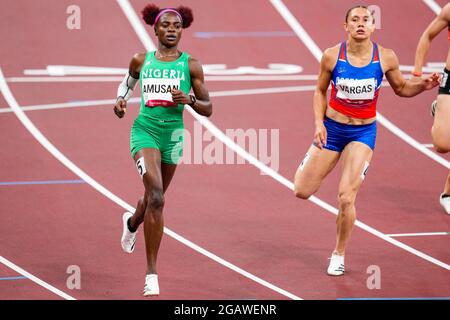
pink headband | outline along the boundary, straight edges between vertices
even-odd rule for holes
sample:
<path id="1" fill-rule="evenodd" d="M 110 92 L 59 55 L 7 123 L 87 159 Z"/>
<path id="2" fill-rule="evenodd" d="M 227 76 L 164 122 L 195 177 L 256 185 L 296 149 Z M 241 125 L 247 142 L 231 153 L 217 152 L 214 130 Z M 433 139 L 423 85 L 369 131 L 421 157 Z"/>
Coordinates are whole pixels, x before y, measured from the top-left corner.
<path id="1" fill-rule="evenodd" d="M 180 17 L 181 21 L 183 21 L 181 14 L 176 10 L 175 9 L 167 8 L 160 11 L 160 12 L 157 16 L 155 20 L 155 26 L 161 16 L 164 14 L 168 12 L 172 12 L 176 14 Z"/>

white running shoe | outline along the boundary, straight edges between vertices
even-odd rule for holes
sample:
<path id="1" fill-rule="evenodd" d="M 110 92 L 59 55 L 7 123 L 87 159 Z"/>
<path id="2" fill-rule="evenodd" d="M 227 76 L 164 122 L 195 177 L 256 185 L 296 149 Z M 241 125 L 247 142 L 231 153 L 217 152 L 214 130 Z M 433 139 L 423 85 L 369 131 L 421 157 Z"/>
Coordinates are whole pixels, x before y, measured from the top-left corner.
<path id="1" fill-rule="evenodd" d="M 159 295 L 159 291 L 158 276 L 157 274 L 147 274 L 145 280 L 145 284 L 143 294 L 145 296 L 155 296 Z"/>
<path id="2" fill-rule="evenodd" d="M 450 215 L 450 197 L 447 197 L 443 198 L 443 195 L 445 194 L 441 194 L 440 197 L 440 203 L 442 207 L 443 207 L 446 212 L 446 213 Z"/>
<path id="3" fill-rule="evenodd" d="M 133 214 L 129 212 L 125 212 L 122 217 L 123 223 L 123 232 L 121 240 L 121 245 L 123 250 L 127 253 L 132 253 L 134 250 L 136 241 L 137 229 L 134 233 L 128 230 L 128 219 L 132 217 Z"/>
<path id="4" fill-rule="evenodd" d="M 333 253 L 330 259 L 330 263 L 327 271 L 328 275 L 337 276 L 343 275 L 345 270 L 344 265 L 344 256 Z"/>

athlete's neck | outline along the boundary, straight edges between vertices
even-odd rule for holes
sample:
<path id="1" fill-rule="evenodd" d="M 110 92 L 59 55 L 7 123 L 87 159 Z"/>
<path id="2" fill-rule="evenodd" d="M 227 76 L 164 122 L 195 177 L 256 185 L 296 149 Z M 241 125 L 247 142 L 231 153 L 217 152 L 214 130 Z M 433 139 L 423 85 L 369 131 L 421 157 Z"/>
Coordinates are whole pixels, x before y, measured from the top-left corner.
<path id="1" fill-rule="evenodd" d="M 366 39 L 362 41 L 356 41 L 353 39 L 349 39 L 347 42 L 347 51 L 353 55 L 363 55 L 372 52 L 372 43 L 370 39 Z"/>
<path id="2" fill-rule="evenodd" d="M 180 54 L 176 46 L 172 47 L 169 48 L 165 46 L 160 44 L 158 47 L 157 52 L 157 54 L 159 58 L 170 57 L 178 57 Z"/>

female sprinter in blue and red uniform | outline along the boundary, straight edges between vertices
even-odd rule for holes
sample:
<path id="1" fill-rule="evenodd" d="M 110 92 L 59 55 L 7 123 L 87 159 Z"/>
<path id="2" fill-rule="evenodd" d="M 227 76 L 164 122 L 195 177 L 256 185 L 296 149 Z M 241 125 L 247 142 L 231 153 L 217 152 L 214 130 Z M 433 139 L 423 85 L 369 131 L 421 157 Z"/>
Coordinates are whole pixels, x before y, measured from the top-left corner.
<path id="1" fill-rule="evenodd" d="M 140 80 L 142 98 L 139 115 L 134 121 L 130 136 L 130 151 L 142 180 L 145 190 L 144 196 L 139 200 L 134 214 L 128 212 L 123 215 L 123 231 L 121 244 L 124 251 L 130 254 L 134 251 L 138 227 L 143 223 L 147 258 L 147 268 L 143 296 L 160 295 L 156 265 L 158 252 L 163 233 L 164 223 L 163 215 L 164 195 L 173 177 L 183 149 L 182 133 L 184 128 L 183 117 L 184 104 L 189 104 L 199 115 L 208 116 L 212 115 L 212 106 L 207 89 L 204 84 L 204 76 L 200 62 L 185 52 L 178 50 L 178 44 L 181 38 L 183 28 L 189 27 L 194 19 L 190 8 L 184 7 L 161 9 L 151 4 L 143 8 L 143 17 L 147 24 L 154 27 L 154 31 L 158 39 L 157 51 L 136 54 L 131 60 L 128 73 L 119 87 L 117 100 L 114 110 L 119 119 L 125 115 L 126 101 L 131 97 L 135 84 Z M 191 87 L 195 95 L 189 95 Z"/>
<path id="2" fill-rule="evenodd" d="M 319 77 L 313 103 L 315 119 L 315 128 L 314 143 L 307 152 L 295 175 L 295 196 L 306 200 L 318 190 L 323 180 L 342 157 L 343 169 L 338 192 L 339 213 L 337 219 L 337 240 L 331 258 L 327 273 L 336 276 L 344 274 L 344 254 L 356 218 L 355 201 L 357 193 L 366 175 L 375 146 L 376 136 L 376 106 L 382 80 L 384 74 L 397 95 L 404 97 L 411 97 L 438 85 L 439 76 L 435 74 L 426 79 L 414 82 L 404 79 L 399 69 L 399 62 L 394 52 L 371 41 L 371 36 L 375 28 L 374 18 L 366 6 L 352 7 L 347 13 L 344 26 L 348 36 L 347 41 L 326 50 L 321 60 Z M 332 87 L 331 97 L 327 104 L 327 90 L 331 81 Z"/>

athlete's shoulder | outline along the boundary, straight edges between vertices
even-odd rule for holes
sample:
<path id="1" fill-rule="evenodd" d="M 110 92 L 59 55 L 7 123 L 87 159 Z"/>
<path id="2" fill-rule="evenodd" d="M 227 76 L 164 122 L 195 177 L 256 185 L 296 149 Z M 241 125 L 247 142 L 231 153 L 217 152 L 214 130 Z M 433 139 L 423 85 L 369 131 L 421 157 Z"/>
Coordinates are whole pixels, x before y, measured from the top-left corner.
<path id="1" fill-rule="evenodd" d="M 393 49 L 382 47 L 382 46 L 378 44 L 378 48 L 381 58 L 385 61 L 397 60 L 397 57 L 395 52 Z"/>
<path id="2" fill-rule="evenodd" d="M 450 22 L 450 3 L 449 3 L 445 5 L 442 9 L 439 15 L 442 18 L 446 20 L 448 21 L 446 22 Z"/>
<path id="3" fill-rule="evenodd" d="M 337 62 L 341 45 L 342 44 L 338 44 L 336 45 L 328 48 L 324 50 L 321 61 L 321 67 L 331 72 L 334 68 Z"/>
<path id="4" fill-rule="evenodd" d="M 132 62 L 133 61 L 137 63 L 141 62 L 141 64 L 143 63 L 146 57 L 147 53 L 135 53 L 132 58 Z"/>
<path id="5" fill-rule="evenodd" d="M 188 55 L 188 60 L 191 65 L 191 63 L 196 64 L 200 64 L 199 58 L 198 60 L 197 58 L 190 55 Z"/>
<path id="6" fill-rule="evenodd" d="M 132 77 L 137 78 L 139 77 L 139 74 L 145 59 L 146 53 L 137 53 L 135 54 L 134 54 L 130 62 L 129 66 L 129 70 Z"/>
<path id="7" fill-rule="evenodd" d="M 136 70 L 140 69 L 144 62 L 146 57 L 146 53 L 137 53 L 135 54 L 134 54 L 131 61 L 130 66 L 133 66 L 135 70 Z"/>
<path id="8" fill-rule="evenodd" d="M 190 56 L 189 57 L 188 61 L 189 65 L 189 66 L 191 70 L 196 68 L 202 68 L 202 65 L 200 61 L 198 61 L 200 60 L 194 57 Z"/>
<path id="9" fill-rule="evenodd" d="M 190 56 L 188 61 L 189 69 L 190 74 L 192 78 L 198 78 L 203 79 L 204 75 L 203 68 L 201 63 L 197 58 Z"/>
<path id="10" fill-rule="evenodd" d="M 324 50 L 323 57 L 326 59 L 332 59 L 337 58 L 338 55 L 342 44 L 340 43 L 334 46 L 327 48 Z"/>
<path id="11" fill-rule="evenodd" d="M 392 49 L 383 47 L 378 44 L 380 59 L 384 72 L 385 73 L 393 69 L 397 69 L 399 66 L 399 61 L 397 56 L 394 50 Z"/>

